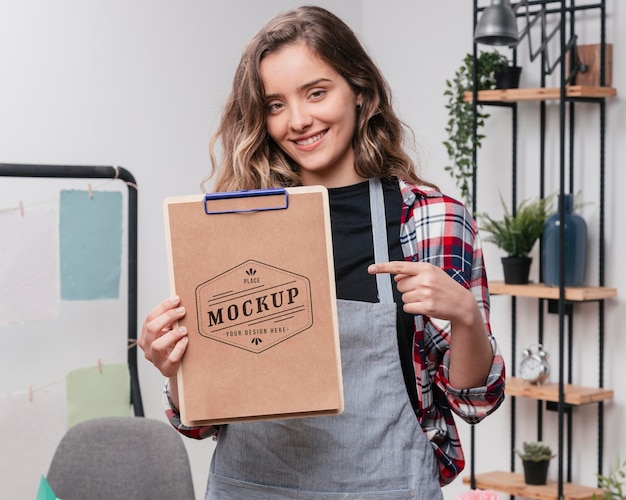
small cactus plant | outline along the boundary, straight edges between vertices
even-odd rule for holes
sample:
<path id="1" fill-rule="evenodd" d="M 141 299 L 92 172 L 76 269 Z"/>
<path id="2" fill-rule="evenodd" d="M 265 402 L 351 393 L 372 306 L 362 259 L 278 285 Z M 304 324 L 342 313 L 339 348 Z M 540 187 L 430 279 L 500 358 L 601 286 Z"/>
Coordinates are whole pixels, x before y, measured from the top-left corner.
<path id="1" fill-rule="evenodd" d="M 523 451 L 515 450 L 522 460 L 537 462 L 548 461 L 556 456 L 548 445 L 541 442 L 523 442 Z"/>

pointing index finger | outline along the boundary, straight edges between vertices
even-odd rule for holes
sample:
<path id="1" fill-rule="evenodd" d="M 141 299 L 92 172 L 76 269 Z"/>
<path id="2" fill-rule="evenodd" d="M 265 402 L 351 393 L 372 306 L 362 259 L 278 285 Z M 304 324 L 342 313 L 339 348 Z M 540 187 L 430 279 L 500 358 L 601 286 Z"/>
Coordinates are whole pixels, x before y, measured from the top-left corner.
<path id="1" fill-rule="evenodd" d="M 383 273 L 390 274 L 417 274 L 416 271 L 417 270 L 416 266 L 412 266 L 409 264 L 416 264 L 400 261 L 391 261 L 391 262 L 371 264 L 368 268 L 368 272 L 371 274 L 379 274 Z M 413 270 L 411 273 L 411 268 Z"/>

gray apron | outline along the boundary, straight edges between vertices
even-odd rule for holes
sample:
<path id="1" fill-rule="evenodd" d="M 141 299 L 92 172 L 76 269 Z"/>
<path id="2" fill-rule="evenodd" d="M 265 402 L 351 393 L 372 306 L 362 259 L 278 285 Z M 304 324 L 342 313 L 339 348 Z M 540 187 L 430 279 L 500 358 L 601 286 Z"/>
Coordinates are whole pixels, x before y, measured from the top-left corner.
<path id="1" fill-rule="evenodd" d="M 398 354 L 395 306 L 390 275 L 376 275 L 380 303 L 372 303 L 343 300 L 337 300 L 344 388 L 345 410 L 341 415 L 229 424 L 221 428 L 209 475 L 206 500 L 279 500 L 286 499 L 313 500 L 325 499 L 430 500 L 443 498 L 438 479 L 438 470 L 434 453 L 417 420 L 408 397 Z M 378 179 L 371 179 L 370 192 L 375 259 L 378 263 L 388 261 L 386 226 L 382 185 Z"/>

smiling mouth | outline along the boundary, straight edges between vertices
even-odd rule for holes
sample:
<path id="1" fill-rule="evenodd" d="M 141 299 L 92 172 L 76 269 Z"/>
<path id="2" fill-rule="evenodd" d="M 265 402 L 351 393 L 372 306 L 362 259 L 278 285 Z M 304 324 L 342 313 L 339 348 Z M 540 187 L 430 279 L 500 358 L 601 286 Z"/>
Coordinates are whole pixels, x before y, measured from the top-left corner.
<path id="1" fill-rule="evenodd" d="M 326 133 L 326 131 L 320 133 L 303 140 L 298 140 L 294 141 L 296 145 L 301 146 L 306 146 L 312 144 L 322 138 Z"/>

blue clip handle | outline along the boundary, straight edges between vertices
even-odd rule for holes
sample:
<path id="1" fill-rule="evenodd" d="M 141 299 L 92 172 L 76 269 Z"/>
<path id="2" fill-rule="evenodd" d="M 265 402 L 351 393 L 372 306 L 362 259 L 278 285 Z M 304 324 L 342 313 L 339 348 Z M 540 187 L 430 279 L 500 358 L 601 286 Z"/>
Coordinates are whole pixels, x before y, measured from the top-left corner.
<path id="1" fill-rule="evenodd" d="M 288 209 L 288 191 L 284 188 L 267 188 L 269 189 L 248 190 L 228 192 L 206 193 L 204 199 L 204 208 L 207 215 L 230 213 L 238 213 Z M 268 196 L 284 196 L 284 202 L 273 206 L 244 209 L 208 210 L 208 202 L 216 200 L 227 200 L 240 198 L 259 197 L 265 197 Z"/>

